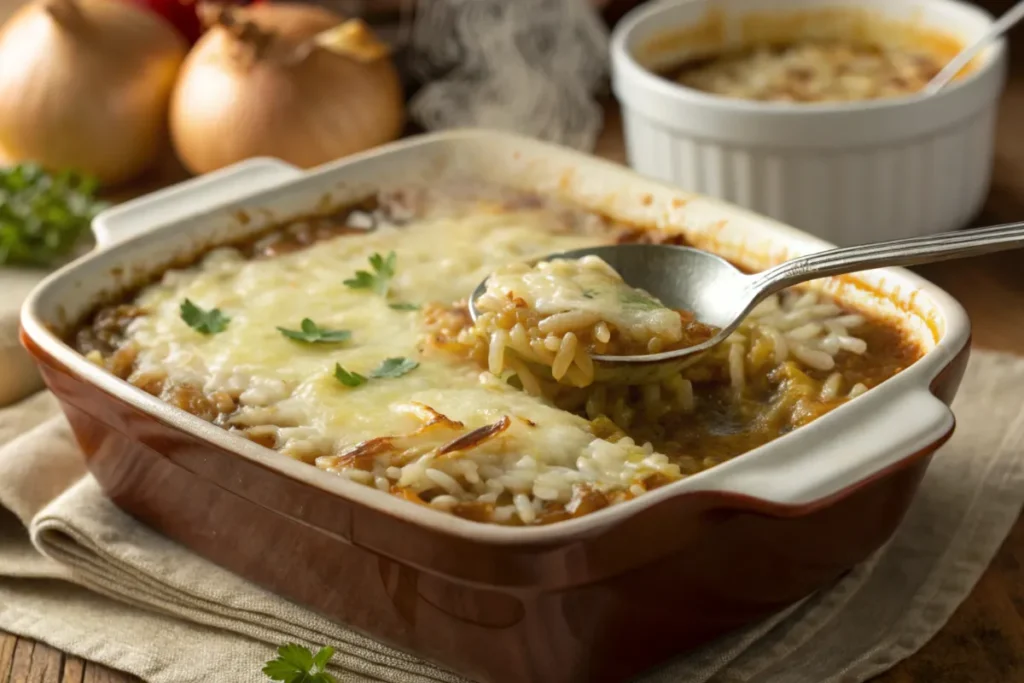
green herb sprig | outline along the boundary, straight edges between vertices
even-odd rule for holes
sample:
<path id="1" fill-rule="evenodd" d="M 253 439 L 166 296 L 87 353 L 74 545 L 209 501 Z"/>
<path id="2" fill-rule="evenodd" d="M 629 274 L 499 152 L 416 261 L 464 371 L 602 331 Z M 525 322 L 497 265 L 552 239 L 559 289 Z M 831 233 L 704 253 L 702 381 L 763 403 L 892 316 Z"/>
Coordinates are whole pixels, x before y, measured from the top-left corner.
<path id="1" fill-rule="evenodd" d="M 397 255 L 393 250 L 385 256 L 375 253 L 369 257 L 369 262 L 373 272 L 358 270 L 354 277 L 343 281 L 345 285 L 353 289 L 361 289 L 370 290 L 381 296 L 387 297 L 391 281 L 395 274 Z"/>
<path id="2" fill-rule="evenodd" d="M 371 379 L 391 379 L 400 377 L 414 370 L 419 367 L 419 362 L 402 357 L 386 358 L 379 366 L 370 372 L 369 377 L 347 370 L 339 364 L 335 364 L 334 378 L 346 387 L 354 388 L 366 383 Z"/>
<path id="3" fill-rule="evenodd" d="M 336 362 L 334 376 L 339 382 L 345 386 L 352 388 L 365 384 L 368 380 L 366 377 L 358 373 L 348 371 Z"/>
<path id="4" fill-rule="evenodd" d="M 319 343 L 342 343 L 348 341 L 351 337 L 351 331 L 342 329 L 334 330 L 319 327 L 312 319 L 304 318 L 300 324 L 300 330 L 295 330 L 277 327 L 281 334 L 288 338 L 296 341 L 314 344 Z"/>
<path id="5" fill-rule="evenodd" d="M 337 678 L 326 672 L 326 666 L 335 651 L 333 647 L 323 647 L 315 655 L 306 647 L 291 642 L 278 648 L 276 658 L 267 662 L 262 671 L 269 679 L 286 683 L 337 683 Z"/>
<path id="6" fill-rule="evenodd" d="M 97 182 L 90 177 L 67 171 L 49 174 L 36 164 L 23 163 L 6 168 L 0 168 L 0 265 L 17 265 L 37 267 L 48 267 L 57 265 L 71 256 L 82 243 L 92 220 L 107 205 L 95 197 Z"/>
<path id="7" fill-rule="evenodd" d="M 182 320 L 192 328 L 201 334 L 208 335 L 221 333 L 227 328 L 230 318 L 226 316 L 217 308 L 204 310 L 187 298 L 180 304 L 180 315 Z"/>
<path id="8" fill-rule="evenodd" d="M 406 374 L 419 367 L 419 363 L 415 361 L 401 357 L 393 357 L 385 360 L 375 369 L 370 373 L 370 377 L 375 379 L 390 378 L 397 378 Z"/>
<path id="9" fill-rule="evenodd" d="M 391 309 L 398 311 L 415 311 L 420 309 L 420 306 L 417 304 L 406 302 L 397 302 L 388 304 Z"/>

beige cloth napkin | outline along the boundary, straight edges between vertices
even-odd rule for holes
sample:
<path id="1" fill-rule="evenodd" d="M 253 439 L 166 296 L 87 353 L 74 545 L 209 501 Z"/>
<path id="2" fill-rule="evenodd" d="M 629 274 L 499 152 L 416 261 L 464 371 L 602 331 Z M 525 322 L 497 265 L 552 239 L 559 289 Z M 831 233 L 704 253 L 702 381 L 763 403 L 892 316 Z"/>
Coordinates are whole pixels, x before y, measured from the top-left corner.
<path id="1" fill-rule="evenodd" d="M 28 354 L 20 344 L 18 335 L 19 329 L 19 315 L 21 304 L 33 287 L 43 279 L 47 273 L 41 270 L 23 269 L 0 266 L 0 407 L 13 403 L 42 388 L 42 380 Z M 0 13 L 2 13 L 4 0 L 0 0 Z"/>
<path id="2" fill-rule="evenodd" d="M 334 671 L 342 680 L 457 681 L 457 676 L 371 641 L 202 560 L 128 517 L 107 500 L 83 467 L 68 428 L 51 395 L 41 393 L 0 412 L 0 627 L 156 682 L 264 681 L 260 669 L 277 644 L 287 641 L 335 645 Z M 863 681 L 916 651 L 939 629 L 972 588 L 1017 517 L 1024 499 L 1024 358 L 976 352 L 955 406 L 960 425 L 954 437 L 935 457 L 907 518 L 887 546 L 830 588 L 770 620 L 666 664 L 641 679 L 653 683 L 845 683 Z"/>

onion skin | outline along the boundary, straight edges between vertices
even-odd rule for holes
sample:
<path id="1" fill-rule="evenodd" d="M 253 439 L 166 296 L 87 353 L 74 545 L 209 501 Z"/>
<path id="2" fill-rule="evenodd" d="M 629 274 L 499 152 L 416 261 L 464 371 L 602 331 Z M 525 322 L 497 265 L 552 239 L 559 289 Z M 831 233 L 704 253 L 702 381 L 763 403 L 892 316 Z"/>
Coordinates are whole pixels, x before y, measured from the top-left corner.
<path id="1" fill-rule="evenodd" d="M 317 35 L 342 23 L 344 18 L 316 5 L 284 4 L 260 4 L 238 10 L 238 16 L 274 36 L 269 48 L 260 54 L 220 24 L 208 29 L 183 64 L 172 98 L 170 116 L 172 140 L 180 160 L 192 173 L 205 173 L 251 157 L 272 156 L 306 169 L 396 139 L 402 131 L 405 116 L 403 92 L 397 71 L 388 57 L 367 63 L 321 48 L 310 49 L 300 60 L 288 58 Z"/>
<path id="2" fill-rule="evenodd" d="M 0 30 L 0 151 L 11 161 L 35 161 L 50 169 L 69 169 L 95 176 L 102 184 L 111 185 L 131 179 L 150 167 L 167 144 L 166 108 L 176 75 L 187 49 L 185 41 L 164 20 L 145 9 L 120 0 L 51 0 L 23 6 Z"/>

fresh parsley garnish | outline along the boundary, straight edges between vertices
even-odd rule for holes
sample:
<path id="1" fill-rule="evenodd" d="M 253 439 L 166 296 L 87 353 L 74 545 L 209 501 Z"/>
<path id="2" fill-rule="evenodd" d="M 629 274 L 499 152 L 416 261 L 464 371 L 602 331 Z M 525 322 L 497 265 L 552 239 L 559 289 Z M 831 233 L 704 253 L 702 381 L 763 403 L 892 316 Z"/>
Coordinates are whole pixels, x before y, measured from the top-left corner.
<path id="1" fill-rule="evenodd" d="M 634 289 L 623 290 L 620 296 L 620 302 L 624 305 L 631 306 L 645 310 L 653 310 L 663 307 L 657 300 L 644 292 Z"/>
<path id="2" fill-rule="evenodd" d="M 180 316 L 183 321 L 196 331 L 206 335 L 216 334 L 222 332 L 227 328 L 230 318 L 224 315 L 219 309 L 215 308 L 208 311 L 202 309 L 186 298 L 180 305 Z"/>
<path id="3" fill-rule="evenodd" d="M 379 253 L 375 253 L 369 257 L 369 262 L 373 272 L 362 270 L 357 271 L 354 278 L 344 280 L 344 284 L 353 289 L 365 289 L 373 291 L 379 295 L 386 297 L 390 288 L 390 282 L 394 275 L 397 257 L 395 252 L 391 250 L 386 257 L 382 257 Z"/>
<path id="4" fill-rule="evenodd" d="M 267 662 L 262 671 L 269 679 L 286 683 L 337 683 L 337 678 L 326 672 L 326 666 L 335 651 L 333 647 L 323 647 L 315 655 L 306 647 L 291 642 L 278 648 L 276 658 Z"/>
<path id="5" fill-rule="evenodd" d="M 36 164 L 24 163 L 0 169 L 0 265 L 19 265 L 43 267 L 56 265 L 71 256 L 86 236 L 91 220 L 107 205 L 95 198 L 97 183 L 92 178 L 67 171 L 49 174 Z"/>
<path id="6" fill-rule="evenodd" d="M 398 378 L 410 372 L 418 367 L 420 363 L 401 357 L 385 359 L 379 366 L 370 373 L 370 377 L 377 379 L 384 378 Z"/>
<path id="7" fill-rule="evenodd" d="M 357 373 L 348 371 L 341 366 L 340 364 L 336 363 L 334 376 L 341 384 L 352 388 L 360 386 L 368 381 L 366 377 Z"/>
<path id="8" fill-rule="evenodd" d="M 306 318 L 300 322 L 300 330 L 293 330 L 280 327 L 276 327 L 285 337 L 297 341 L 308 343 L 341 343 L 347 341 L 351 338 L 351 332 L 347 330 L 333 330 L 319 327 L 312 319 Z"/>
<path id="9" fill-rule="evenodd" d="M 394 303 L 388 304 L 391 309 L 398 311 L 412 311 L 419 310 L 420 306 L 417 304 L 405 302 L 398 302 Z"/>

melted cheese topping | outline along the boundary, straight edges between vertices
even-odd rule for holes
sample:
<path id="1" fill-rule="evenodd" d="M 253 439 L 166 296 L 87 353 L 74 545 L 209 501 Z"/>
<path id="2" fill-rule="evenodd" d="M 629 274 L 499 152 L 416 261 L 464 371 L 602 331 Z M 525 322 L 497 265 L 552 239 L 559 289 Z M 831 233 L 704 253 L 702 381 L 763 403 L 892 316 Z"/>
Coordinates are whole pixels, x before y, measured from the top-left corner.
<path id="1" fill-rule="evenodd" d="M 612 324 L 624 334 L 644 341 L 656 335 L 671 343 L 682 339 L 682 323 L 678 313 L 668 308 L 644 291 L 629 286 L 611 266 L 597 256 L 586 256 L 576 260 L 557 259 L 538 263 L 532 268 L 523 264 L 514 264 L 499 270 L 488 281 L 487 293 L 499 301 L 511 297 L 521 298 L 529 308 L 545 316 L 572 311 L 591 313 Z"/>
<path id="2" fill-rule="evenodd" d="M 135 302 L 149 313 L 132 322 L 127 334 L 139 347 L 135 377 L 151 372 L 165 373 L 170 383 L 195 385 L 208 394 L 218 391 L 240 393 L 241 410 L 230 419 L 233 425 L 275 425 L 278 449 L 306 460 L 374 437 L 411 433 L 423 425 L 411 404 L 422 403 L 474 429 L 509 415 L 516 418 L 502 440 L 503 448 L 570 465 L 593 437 L 586 421 L 524 394 L 465 361 L 439 353 L 420 354 L 421 312 L 390 309 L 388 303 L 449 303 L 462 299 L 499 265 L 600 243 L 598 237 L 565 233 L 551 215 L 537 211 L 422 220 L 403 228 L 383 227 L 363 235 L 351 235 L 320 242 L 306 249 L 263 260 L 246 260 L 235 249 L 217 249 L 191 269 L 168 272 L 160 283 L 145 289 Z M 370 255 L 396 253 L 396 267 L 389 298 L 343 284 L 358 270 L 367 270 Z M 402 357 L 418 361 L 420 367 L 398 378 L 374 379 L 356 388 L 345 387 L 333 376 L 336 363 L 367 377 L 385 358 Z M 218 308 L 231 319 L 225 332 L 202 335 L 181 320 L 179 306 L 186 297 L 204 309 Z M 342 344 L 307 344 L 288 339 L 276 328 L 298 329 L 302 318 L 310 318 L 323 328 L 351 330 L 351 340 Z"/>
<path id="3" fill-rule="evenodd" d="M 865 100 L 905 95 L 919 91 L 941 70 L 945 60 L 924 51 L 909 51 L 901 48 L 833 42 L 809 42 L 780 46 L 762 46 L 735 54 L 728 54 L 693 66 L 684 66 L 676 80 L 683 85 L 711 93 L 738 98 L 767 101 L 822 102 Z"/>

